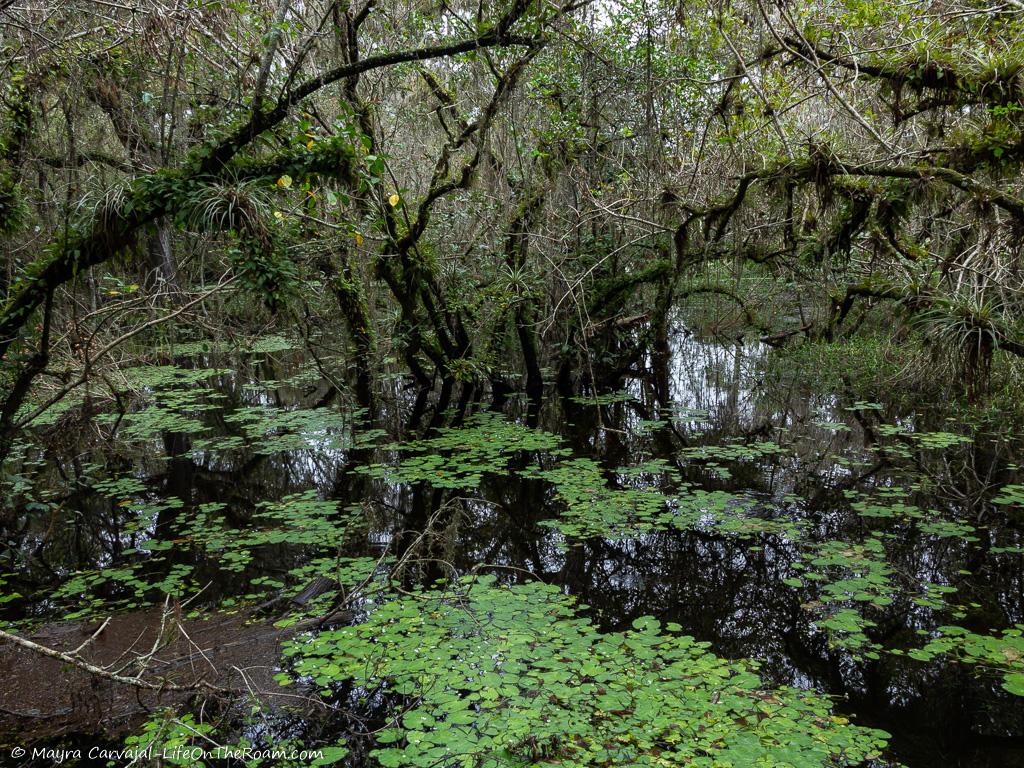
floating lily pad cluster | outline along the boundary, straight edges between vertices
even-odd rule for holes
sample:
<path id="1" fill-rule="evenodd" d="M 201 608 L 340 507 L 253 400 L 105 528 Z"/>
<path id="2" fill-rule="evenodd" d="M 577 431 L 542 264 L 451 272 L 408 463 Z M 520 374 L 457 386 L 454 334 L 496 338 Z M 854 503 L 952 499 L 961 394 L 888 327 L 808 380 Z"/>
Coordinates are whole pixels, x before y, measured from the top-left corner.
<path id="1" fill-rule="evenodd" d="M 377 606 L 364 623 L 291 642 L 283 651 L 293 667 L 280 681 L 310 681 L 329 699 L 339 681 L 352 680 L 362 692 L 363 701 L 386 699 L 388 727 L 376 733 L 373 757 L 382 766 L 524 767 L 533 765 L 582 766 L 691 766 L 695 768 L 758 766 L 809 768 L 856 765 L 879 754 L 887 739 L 883 732 L 855 726 L 832 714 L 829 700 L 817 694 L 788 688 L 765 689 L 750 663 L 721 660 L 672 624 L 663 629 L 654 618 L 636 619 L 630 631 L 600 634 L 556 587 L 535 583 L 504 588 L 488 577 L 405 596 Z"/>
<path id="2" fill-rule="evenodd" d="M 478 486 L 484 473 L 504 473 L 519 452 L 544 451 L 554 456 L 568 453 L 557 436 L 541 430 L 531 429 L 507 420 L 498 414 L 480 413 L 469 418 L 463 427 L 441 429 L 431 437 L 399 444 L 383 445 L 382 450 L 393 451 L 397 459 L 393 462 L 370 465 L 359 469 L 373 477 L 399 483 L 427 482 L 434 487 L 452 489 L 470 489 Z"/>

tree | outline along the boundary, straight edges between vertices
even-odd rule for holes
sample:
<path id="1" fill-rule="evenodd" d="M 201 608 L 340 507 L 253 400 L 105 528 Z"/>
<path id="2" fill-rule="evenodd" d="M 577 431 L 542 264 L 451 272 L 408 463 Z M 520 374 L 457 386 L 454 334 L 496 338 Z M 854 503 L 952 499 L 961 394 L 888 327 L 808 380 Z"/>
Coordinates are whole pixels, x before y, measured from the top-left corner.
<path id="1" fill-rule="evenodd" d="M 273 223 L 249 188 L 276 180 L 280 186 L 326 178 L 344 186 L 354 184 L 359 146 L 353 133 L 338 134 L 328 125 L 322 135 L 299 143 L 293 139 L 304 118 L 295 121 L 301 110 L 316 111 L 312 100 L 328 87 L 379 69 L 507 47 L 535 49 L 543 43 L 545 24 L 558 15 L 540 11 L 523 0 L 483 17 L 460 38 L 360 58 L 355 44 L 358 28 L 376 11 L 373 1 L 351 15 L 343 60 L 331 68 L 315 68 L 322 26 L 338 13 L 338 4 L 304 4 L 299 12 L 288 2 L 277 2 L 266 38 L 232 62 L 210 61 L 203 80 L 186 93 L 185 67 L 194 68 L 210 43 L 206 25 L 258 20 L 267 9 L 253 3 L 238 20 L 231 10 L 190 9 L 173 16 L 169 29 L 158 6 L 140 20 L 132 9 L 116 9 L 99 14 L 108 25 L 129 21 L 137 35 L 129 40 L 158 48 L 158 57 L 131 56 L 116 33 L 109 44 L 83 43 L 75 7 L 65 6 L 42 22 L 63 32 L 61 41 L 37 51 L 34 13 L 25 11 L 25 33 L 8 39 L 12 62 L 26 60 L 11 77 L 7 97 L 11 132 L 4 142 L 6 196 L 17 200 L 22 166 L 33 161 L 31 115 L 51 108 L 50 91 L 30 89 L 24 84 L 50 82 L 66 99 L 70 83 L 57 75 L 86 75 L 88 100 L 80 116 L 65 104 L 67 128 L 62 154 L 73 181 L 66 192 L 71 198 L 78 168 L 87 160 L 75 145 L 76 128 L 96 126 L 90 105 L 101 110 L 118 142 L 125 159 L 94 158 L 128 172 L 99 194 L 93 212 L 77 216 L 78 201 L 69 200 L 48 241 L 17 274 L 0 314 L 0 358 L 8 364 L 9 389 L 2 406 L 3 445 L 8 446 L 16 415 L 33 381 L 48 365 L 54 294 L 95 266 L 135 250 L 143 237 L 143 251 L 158 261 L 166 279 L 174 277 L 166 221 L 190 232 L 225 233 L 232 242 L 236 270 L 273 305 L 281 301 L 291 269 L 281 254 Z M 181 36 L 185 28 L 199 54 L 182 55 L 176 46 L 159 46 Z M 146 108 L 160 85 L 162 114 L 157 117 Z M 437 17 L 422 16 L 424 30 L 451 19 L 443 10 Z M 203 124 L 213 110 L 226 111 L 226 118 L 212 125 Z M 412 231 L 397 243 L 408 252 L 418 235 Z M 16 231 L 17 217 L 10 205 L 5 228 Z M 147 70 L 159 73 L 152 91 L 148 90 Z M 42 310 L 43 320 L 35 330 L 29 323 Z M 429 210 L 420 209 L 424 225 Z"/>

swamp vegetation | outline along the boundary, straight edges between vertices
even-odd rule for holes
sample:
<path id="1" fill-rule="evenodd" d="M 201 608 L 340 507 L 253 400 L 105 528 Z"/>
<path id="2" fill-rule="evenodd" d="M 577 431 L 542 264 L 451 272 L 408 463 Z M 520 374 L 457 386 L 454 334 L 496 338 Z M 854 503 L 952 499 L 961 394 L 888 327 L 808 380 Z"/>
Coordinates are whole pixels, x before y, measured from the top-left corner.
<path id="1" fill-rule="evenodd" d="M 0 0 L 0 737 L 3 765 L 262 766 L 841 768 L 1024 766 L 1024 9 L 1019 0 L 775 0 L 441 0 Z"/>

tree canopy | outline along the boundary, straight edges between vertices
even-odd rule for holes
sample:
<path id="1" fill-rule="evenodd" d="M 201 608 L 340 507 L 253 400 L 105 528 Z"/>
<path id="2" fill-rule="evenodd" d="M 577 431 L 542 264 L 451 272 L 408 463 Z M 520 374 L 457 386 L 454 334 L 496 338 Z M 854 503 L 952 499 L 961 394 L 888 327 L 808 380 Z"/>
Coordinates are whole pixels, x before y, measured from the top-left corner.
<path id="1" fill-rule="evenodd" d="M 735 389 L 720 442 L 698 443 L 686 431 L 702 411 L 674 401 L 679 374 L 680 322 L 708 344 L 782 351 L 790 373 L 811 366 L 825 389 L 857 393 L 845 407 L 875 462 L 860 472 L 839 463 L 807 508 L 836 496 L 854 519 L 897 520 L 922 534 L 975 547 L 988 514 L 1015 530 L 1020 497 L 1008 404 L 1024 387 L 1024 5 L 1018 0 L 474 0 L 0 0 L 0 484 L 8 569 L 38 592 L 19 620 L 76 599 L 101 586 L 173 594 L 207 562 L 135 560 L 145 548 L 125 545 L 113 512 L 60 564 L 47 547 L 84 487 L 105 506 L 161 486 L 145 511 L 159 553 L 180 539 L 225 557 L 227 574 L 244 572 L 261 546 L 311 547 L 317 555 L 287 573 L 315 589 L 329 550 L 346 561 L 329 583 L 358 595 L 387 563 L 388 600 L 373 593 L 365 622 L 292 640 L 283 685 L 323 678 L 321 704 L 364 693 L 395 746 L 377 743 L 380 765 L 686 765 L 848 765 L 878 759 L 887 737 L 832 715 L 825 697 L 778 686 L 770 694 L 751 670 L 646 617 L 606 632 L 555 587 L 467 579 L 438 540 L 467 516 L 465 494 L 497 474 L 561 513 L 539 519 L 544 533 L 577 542 L 647 536 L 772 537 L 798 567 L 786 576 L 790 589 L 820 590 L 793 611 L 818 611 L 826 645 L 874 662 L 892 647 L 925 660 L 954 654 L 1000 674 L 996 696 L 1022 694 L 1019 614 L 959 626 L 931 621 L 927 643 L 889 643 L 867 611 L 889 608 L 901 577 L 914 582 L 915 610 L 946 610 L 940 583 L 890 563 L 896 533 L 806 531 L 829 522 L 760 515 L 753 496 L 725 493 L 731 465 L 776 460 L 783 451 L 766 433 L 805 427 L 812 417 L 740 426 Z M 970 439 L 902 417 L 876 423 L 874 401 L 899 394 L 955 405 L 1000 432 L 996 449 L 958 465 L 969 478 L 937 479 L 928 451 L 961 451 Z M 349 550 L 351 523 L 333 502 L 374 498 L 383 484 L 406 513 L 380 562 Z M 305 375 L 258 371 L 259 397 L 235 381 L 230 407 L 212 381 L 231 369 L 193 359 L 232 342 L 241 357 L 301 348 Z M 266 496 L 199 500 L 201 483 L 257 474 L 281 451 L 302 455 L 316 438 L 317 483 L 293 481 L 305 471 L 283 461 Z M 942 517 L 922 502 L 900 507 L 853 487 L 914 461 L 913 491 L 948 491 L 971 515 Z M 539 673 L 508 689 L 509 708 L 450 692 L 502 655 Z M 622 468 L 606 416 L 629 399 L 625 380 L 643 381 L 655 405 L 622 419 L 630 439 L 655 435 L 651 456 Z M 438 735 L 439 710 L 468 725 L 468 702 L 492 719 L 462 740 L 473 759 L 437 763 Z M 575 430 L 587 407 L 597 409 L 589 454 L 572 456 L 554 433 Z M 89 674 L 150 692 L 161 688 L 148 678 L 94 665 Z M 540 430 L 542 404 L 556 392 L 565 410 L 561 429 Z M 522 424 L 468 413 L 484 399 L 497 412 L 509 404 Z M 491 730 L 514 730 L 515 748 L 494 758 Z M 127 447 L 159 443 L 160 474 Z M 730 685 L 720 690 L 680 670 L 690 664 Z M 443 669 L 416 666 L 425 636 Z M 564 664 L 589 688 L 567 683 L 552 654 L 572 655 Z M 384 692 L 396 684 L 416 703 L 396 708 Z M 428 633 L 411 630 L 422 610 L 438 614 Z M 795 485 L 771 497 L 779 510 L 805 488 Z M 53 659 L 81 667 L 79 655 L 42 648 Z M 282 387 L 313 400 L 290 410 Z M 650 714 L 658 733 L 630 739 Z M 817 428 L 849 432 L 847 424 L 818 418 Z M 41 646 L 5 630 L 5 638 L 37 652 Z M 328 471 L 317 464 L 344 453 L 344 466 Z M 884 625 L 909 633 L 917 615 Z M 474 617 L 491 613 L 494 625 L 477 632 Z M 709 473 L 699 481 L 680 470 L 696 464 Z M 478 570 L 498 549 L 479 546 Z M 997 556 L 1020 546 L 992 539 Z M 537 544 L 526 559 L 545 570 Z M 640 689 L 661 680 L 664 697 Z"/>

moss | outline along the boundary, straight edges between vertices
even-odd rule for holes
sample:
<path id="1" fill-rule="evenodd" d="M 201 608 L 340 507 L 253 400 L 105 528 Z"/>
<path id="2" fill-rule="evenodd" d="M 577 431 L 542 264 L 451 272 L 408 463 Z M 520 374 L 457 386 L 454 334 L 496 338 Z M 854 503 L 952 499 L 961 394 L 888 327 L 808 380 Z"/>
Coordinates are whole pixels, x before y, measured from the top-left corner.
<path id="1" fill-rule="evenodd" d="M 23 226 L 26 219 L 27 212 L 22 191 L 19 184 L 14 181 L 13 174 L 0 171 L 0 235 L 8 236 L 16 232 Z"/>
<path id="2" fill-rule="evenodd" d="M 615 312 L 640 285 L 655 283 L 660 283 L 670 278 L 674 274 L 673 262 L 667 259 L 663 259 L 654 262 L 645 268 L 636 272 L 609 277 L 596 281 L 590 297 L 590 313 L 592 317 L 605 317 Z"/>

